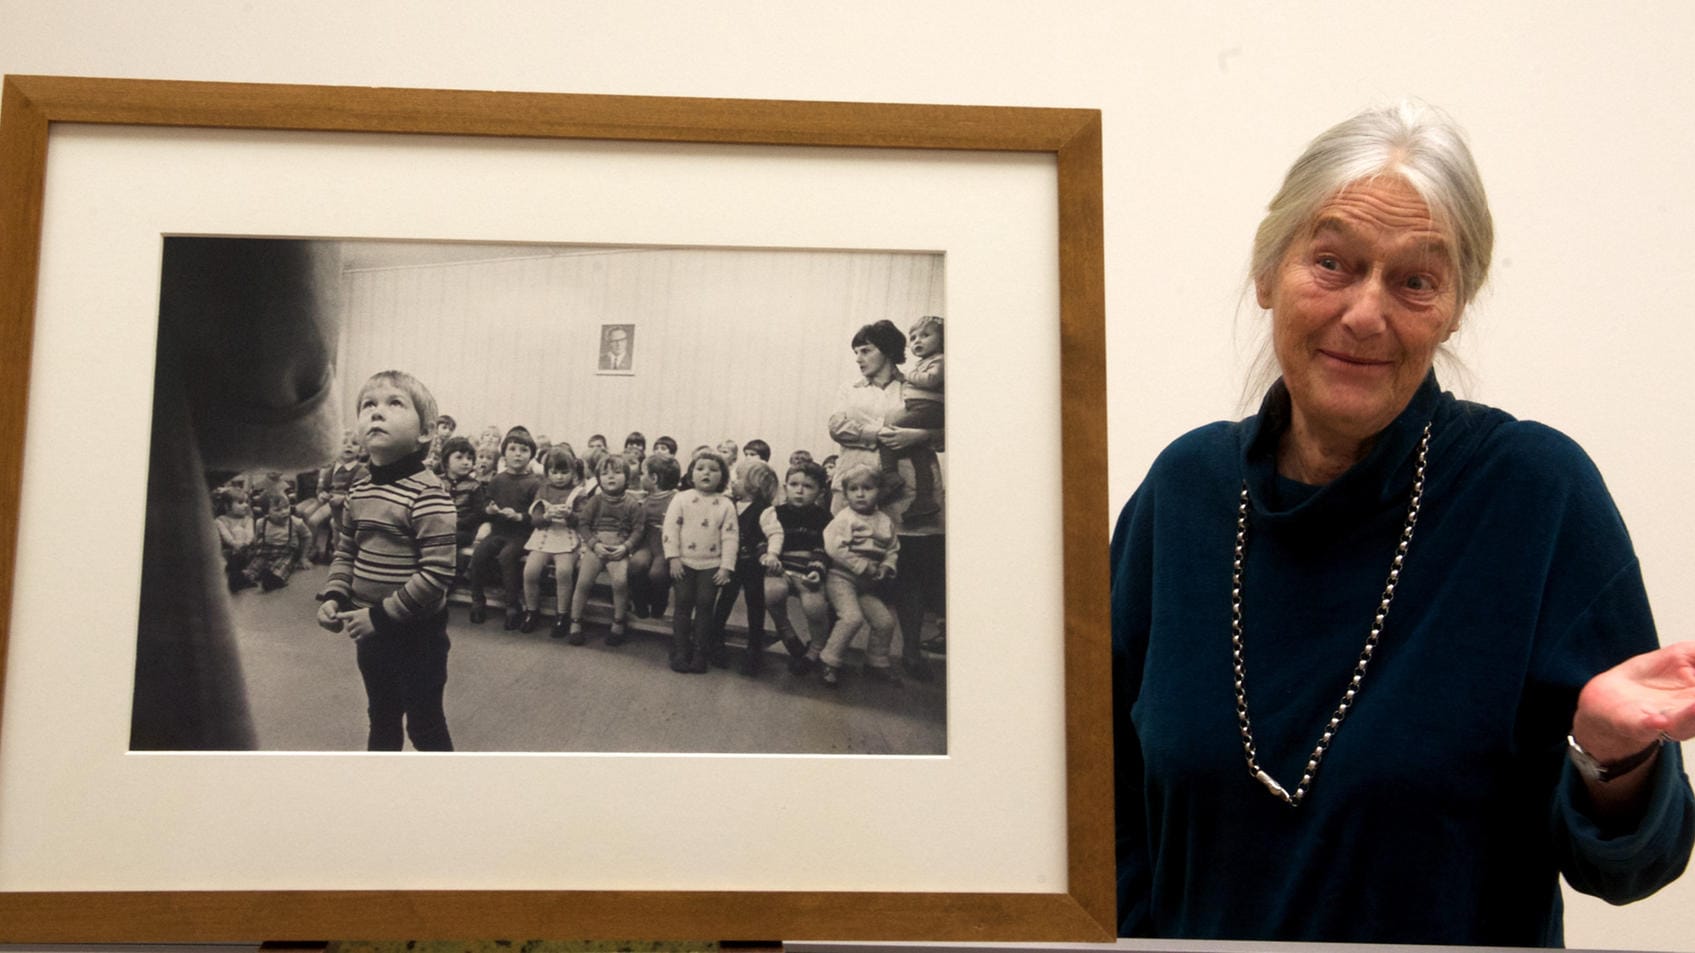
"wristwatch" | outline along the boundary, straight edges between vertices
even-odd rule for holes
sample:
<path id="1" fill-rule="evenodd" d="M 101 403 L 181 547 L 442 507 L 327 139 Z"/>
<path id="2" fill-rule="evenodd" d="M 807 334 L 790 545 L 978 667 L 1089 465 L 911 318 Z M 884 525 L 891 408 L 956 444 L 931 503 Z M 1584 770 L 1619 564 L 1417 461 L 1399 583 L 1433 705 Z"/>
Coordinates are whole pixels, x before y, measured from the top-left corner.
<path id="1" fill-rule="evenodd" d="M 1657 739 L 1641 750 L 1620 760 L 1609 763 L 1600 762 L 1584 749 L 1572 735 L 1568 734 L 1568 754 L 1573 764 L 1586 779 L 1599 783 L 1606 783 L 1626 774 L 1648 761 L 1663 743 L 1661 739 Z"/>

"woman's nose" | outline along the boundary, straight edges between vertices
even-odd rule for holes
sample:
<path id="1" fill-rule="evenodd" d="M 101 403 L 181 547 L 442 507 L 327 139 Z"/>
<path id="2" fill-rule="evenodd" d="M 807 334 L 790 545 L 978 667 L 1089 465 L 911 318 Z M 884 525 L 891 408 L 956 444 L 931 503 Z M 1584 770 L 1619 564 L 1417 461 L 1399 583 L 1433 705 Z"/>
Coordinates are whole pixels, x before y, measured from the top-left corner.
<path id="1" fill-rule="evenodd" d="M 1356 336 L 1365 337 L 1380 333 L 1387 324 L 1389 301 L 1388 291 L 1380 277 L 1373 275 L 1354 285 L 1354 292 L 1342 317 L 1342 325 Z"/>

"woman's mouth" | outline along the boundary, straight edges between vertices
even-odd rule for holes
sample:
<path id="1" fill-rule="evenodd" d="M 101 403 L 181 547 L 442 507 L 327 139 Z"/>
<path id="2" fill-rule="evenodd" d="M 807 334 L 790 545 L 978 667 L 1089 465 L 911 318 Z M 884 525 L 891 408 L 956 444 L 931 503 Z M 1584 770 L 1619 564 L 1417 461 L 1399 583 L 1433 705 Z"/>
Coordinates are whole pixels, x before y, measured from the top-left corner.
<path id="1" fill-rule="evenodd" d="M 1393 363 L 1389 360 L 1348 354 L 1324 349 L 1320 349 L 1319 354 L 1337 362 L 1352 366 L 1364 368 L 1386 366 Z"/>

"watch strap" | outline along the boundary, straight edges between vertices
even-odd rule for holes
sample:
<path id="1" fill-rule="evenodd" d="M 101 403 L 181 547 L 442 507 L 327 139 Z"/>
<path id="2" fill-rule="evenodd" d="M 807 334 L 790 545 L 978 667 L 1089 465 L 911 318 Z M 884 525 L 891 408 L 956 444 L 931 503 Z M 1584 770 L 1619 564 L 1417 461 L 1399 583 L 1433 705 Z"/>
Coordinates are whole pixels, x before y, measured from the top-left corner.
<path id="1" fill-rule="evenodd" d="M 1601 783 L 1606 783 L 1630 772 L 1650 759 L 1663 743 L 1664 739 L 1657 739 L 1639 751 L 1620 760 L 1604 764 L 1596 759 L 1579 744 L 1573 735 L 1568 734 L 1568 753 L 1574 765 L 1586 778 Z"/>

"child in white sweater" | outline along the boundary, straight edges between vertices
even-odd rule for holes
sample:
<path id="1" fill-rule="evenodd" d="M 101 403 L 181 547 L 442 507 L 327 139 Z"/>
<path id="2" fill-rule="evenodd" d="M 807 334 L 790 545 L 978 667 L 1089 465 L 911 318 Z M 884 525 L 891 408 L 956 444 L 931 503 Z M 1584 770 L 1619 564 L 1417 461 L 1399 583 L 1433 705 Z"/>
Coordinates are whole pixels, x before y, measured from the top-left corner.
<path id="1" fill-rule="evenodd" d="M 823 665 L 823 679 L 826 685 L 836 686 L 846 646 L 862 623 L 870 625 L 870 634 L 867 643 L 867 674 L 898 683 L 889 655 L 895 621 L 881 594 L 884 584 L 895 577 L 899 543 L 892 519 L 877 506 L 881 481 L 878 471 L 867 464 L 849 466 L 840 484 L 847 503 L 824 530 L 825 551 L 832 563 L 824 581 L 826 597 L 838 618 L 820 654 Z"/>
<path id="2" fill-rule="evenodd" d="M 736 506 L 723 492 L 728 480 L 728 465 L 718 454 L 705 449 L 695 455 L 688 470 L 694 486 L 677 494 L 666 511 L 662 542 L 673 580 L 674 599 L 673 642 L 670 663 L 673 672 L 706 672 L 711 654 L 719 648 L 719 634 L 713 617 L 717 590 L 731 581 L 740 542 Z"/>

